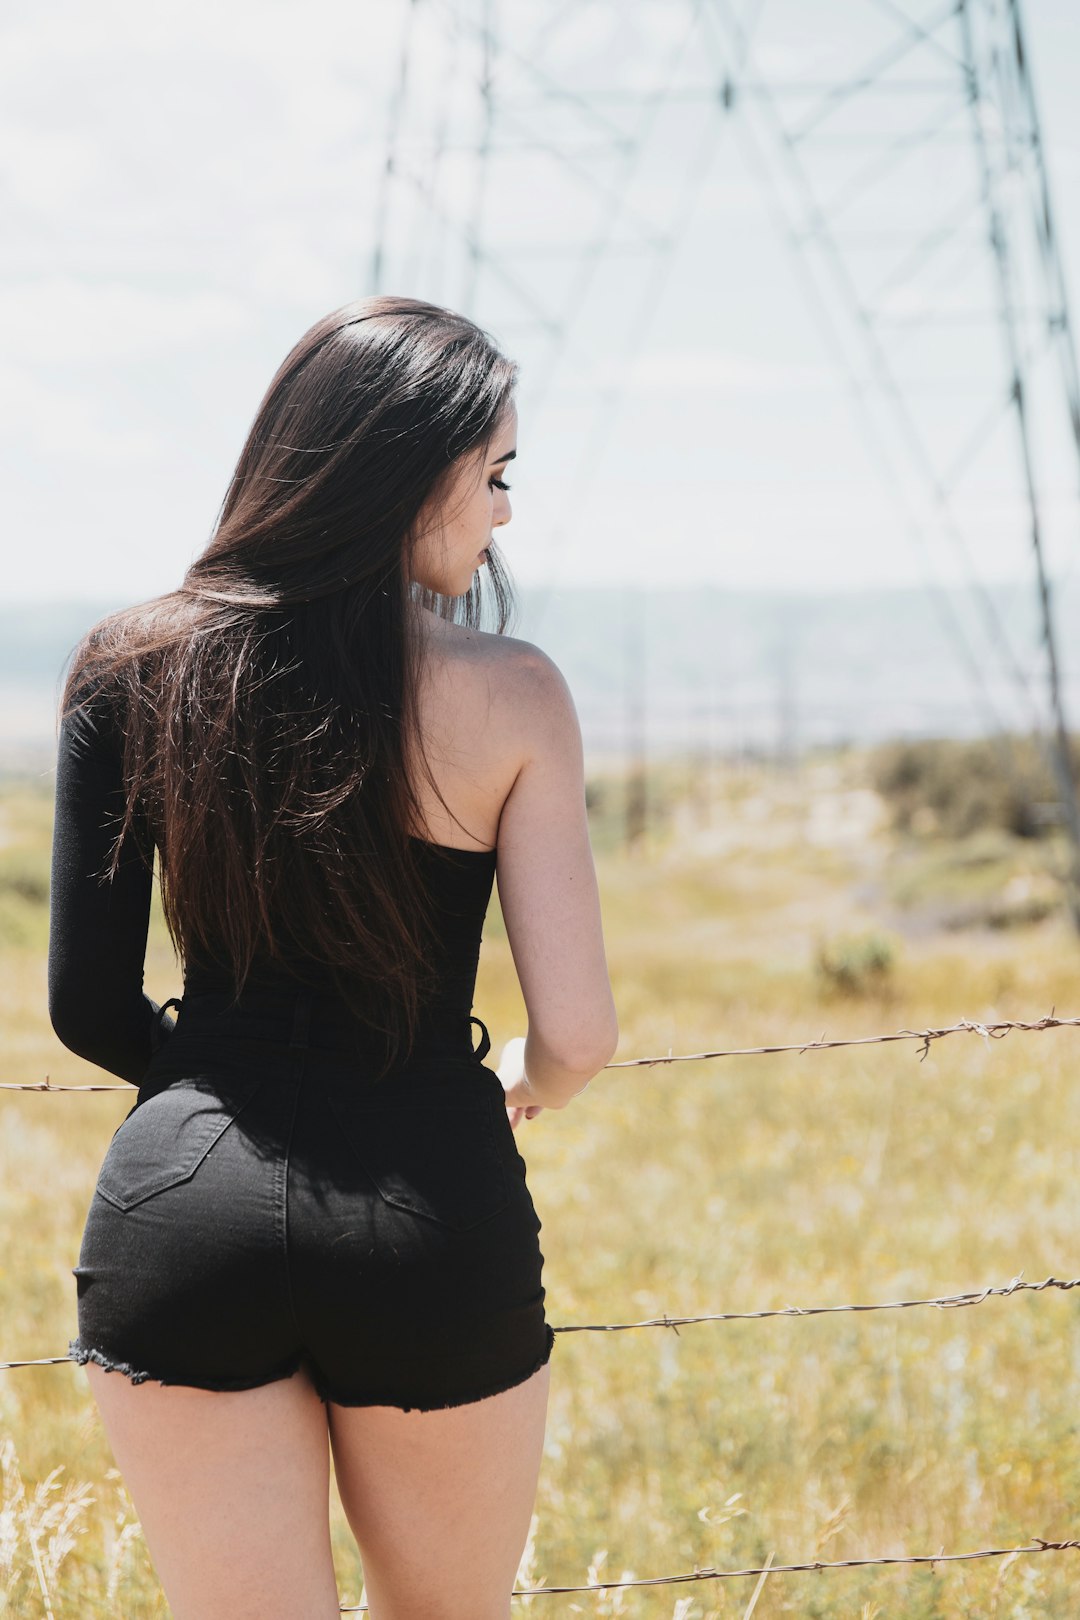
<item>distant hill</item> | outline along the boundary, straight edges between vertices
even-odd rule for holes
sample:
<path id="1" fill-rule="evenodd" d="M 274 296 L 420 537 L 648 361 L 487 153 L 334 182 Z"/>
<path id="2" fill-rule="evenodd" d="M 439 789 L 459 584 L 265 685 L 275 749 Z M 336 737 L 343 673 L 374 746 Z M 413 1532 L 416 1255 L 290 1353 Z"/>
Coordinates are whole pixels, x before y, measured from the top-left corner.
<path id="1" fill-rule="evenodd" d="M 1033 585 L 1026 581 L 988 591 L 988 604 L 979 608 L 968 591 L 933 597 L 918 589 L 814 594 L 665 586 L 650 590 L 583 588 L 550 592 L 521 589 L 514 633 L 543 646 L 564 671 L 577 703 L 587 748 L 592 756 L 621 754 L 643 730 L 650 755 L 700 748 L 721 754 L 794 751 L 821 742 L 866 742 L 897 735 L 973 736 L 1000 725 L 1026 730 L 1046 685 Z M 0 607 L 0 761 L 47 763 L 53 747 L 55 705 L 66 660 L 82 633 L 118 602 L 61 599 Z M 1057 627 L 1065 664 L 1070 715 L 1080 715 L 1080 682 L 1074 681 L 1072 651 L 1080 640 L 1080 592 L 1065 589 L 1056 604 Z M 1008 656 L 987 627 L 996 620 L 1013 650 Z M 1026 701 L 1017 667 L 1027 676 L 1032 696 Z"/>

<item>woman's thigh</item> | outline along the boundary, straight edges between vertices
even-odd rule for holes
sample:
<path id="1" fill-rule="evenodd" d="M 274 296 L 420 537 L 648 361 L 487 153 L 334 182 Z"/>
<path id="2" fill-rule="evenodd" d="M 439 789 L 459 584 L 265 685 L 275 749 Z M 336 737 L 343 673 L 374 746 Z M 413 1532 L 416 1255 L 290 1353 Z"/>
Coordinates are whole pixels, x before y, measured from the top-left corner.
<path id="1" fill-rule="evenodd" d="M 329 1403 L 330 1434 L 338 1489 L 361 1555 L 372 1620 L 505 1620 L 511 1613 L 510 1594 L 528 1533 L 542 1456 L 550 1376 L 550 1362 L 518 1386 L 479 1401 L 435 1411 L 404 1411 L 390 1407 L 347 1407 Z"/>
<path id="2" fill-rule="evenodd" d="M 220 1392 L 149 1381 L 135 1385 L 122 1374 L 90 1364 L 86 1370 L 115 1459 L 132 1497 L 151 1556 L 176 1620 L 337 1620 L 339 1609 L 329 1533 L 329 1454 L 326 1411 L 305 1372 L 248 1390 Z"/>

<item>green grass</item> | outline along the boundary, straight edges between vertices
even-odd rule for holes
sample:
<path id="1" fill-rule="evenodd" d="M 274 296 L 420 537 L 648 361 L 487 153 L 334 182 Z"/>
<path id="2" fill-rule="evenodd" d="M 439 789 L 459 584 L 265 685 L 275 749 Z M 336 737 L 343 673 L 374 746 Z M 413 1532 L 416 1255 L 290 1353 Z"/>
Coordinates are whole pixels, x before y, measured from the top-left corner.
<path id="1" fill-rule="evenodd" d="M 1077 1032 L 1060 1030 L 989 1041 L 968 1033 L 937 1042 L 920 1062 L 915 1042 L 606 1072 L 568 1109 L 521 1126 L 518 1138 L 541 1219 L 549 1318 L 554 1325 L 907 1298 L 1080 1273 L 1075 1191 L 1080 1160 L 1080 1092 L 1074 1082 Z M 949 1311 L 926 1309 L 558 1336 L 530 1576 L 554 1584 L 720 1566 L 962 1550 L 1076 1536 L 1080 1477 L 1075 1390 L 1080 1346 L 1073 1295 L 1050 1291 Z M 863 763 L 857 755 L 783 774 L 747 767 L 680 801 L 674 772 L 663 818 L 632 859 L 617 846 L 617 784 L 608 783 L 599 870 L 624 1057 L 867 1035 L 957 1022 L 1076 1014 L 1079 947 L 1059 908 L 1001 930 L 979 914 L 960 928 L 939 919 L 957 900 L 954 875 L 977 873 L 984 912 L 1030 854 L 1008 842 L 906 845 L 882 823 L 857 827 Z M 0 1094 L 0 1355 L 61 1354 L 74 1327 L 73 1263 L 98 1164 L 131 1095 L 71 1096 Z M 167 1615 L 79 1369 L 63 1367 L 0 1373 L 0 1429 L 13 1444 L 28 1498 L 56 1467 L 55 1558 L 45 1571 L 57 1620 Z M 1047 1554 L 1017 1560 L 770 1577 L 754 1616 L 1065 1618 L 1076 1614 L 1077 1554 Z M 5 1079 L 91 1080 L 96 1072 L 61 1049 L 47 1026 L 41 901 L 29 895 L 28 937 L 0 947 Z M 531 1614 L 694 1620 L 743 1616 L 755 1582 L 742 1580 L 595 1597 L 535 1599 Z M 0 1614 L 33 1620 L 44 1613 L 9 1455 L 0 1538 Z M 476 1001 L 496 1046 L 523 1028 L 523 1011 L 496 905 L 487 934 Z M 33 795 L 2 800 L 4 871 L 40 872 L 49 819 Z M 819 966 L 876 933 L 889 941 L 888 968 L 840 982 Z M 179 991 L 178 973 L 156 914 L 146 984 L 158 1000 Z M 360 1597 L 360 1565 L 335 1499 L 334 1542 L 343 1602 Z M 897 897 L 895 874 L 918 866 L 918 882 Z"/>

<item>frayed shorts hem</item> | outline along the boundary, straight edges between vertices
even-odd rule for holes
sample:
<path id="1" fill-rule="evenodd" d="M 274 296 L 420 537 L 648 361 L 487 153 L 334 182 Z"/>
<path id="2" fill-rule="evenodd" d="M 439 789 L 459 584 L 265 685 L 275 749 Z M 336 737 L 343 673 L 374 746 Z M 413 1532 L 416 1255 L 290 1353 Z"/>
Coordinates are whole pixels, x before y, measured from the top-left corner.
<path id="1" fill-rule="evenodd" d="M 164 1385 L 188 1387 L 218 1392 L 239 1391 L 258 1387 L 293 1376 L 302 1365 L 303 1357 L 299 1352 L 271 1371 L 251 1377 L 202 1380 L 170 1375 L 157 1371 L 133 1368 L 131 1364 L 106 1355 L 98 1349 L 83 1345 L 79 1339 L 69 1342 L 69 1353 L 71 1360 L 81 1365 L 91 1362 L 108 1372 L 117 1372 L 127 1377 L 132 1384 L 154 1381 Z"/>
<path id="2" fill-rule="evenodd" d="M 555 1332 L 548 1324 L 545 1328 L 546 1344 L 541 1355 L 528 1369 L 480 1389 L 442 1401 L 418 1401 L 405 1399 L 398 1393 L 362 1394 L 341 1394 L 330 1388 L 315 1368 L 306 1366 L 321 1402 L 348 1407 L 390 1406 L 406 1412 L 443 1410 L 472 1403 L 505 1392 L 530 1378 L 549 1362 L 554 1344 Z M 254 1377 L 212 1380 L 170 1376 L 146 1369 L 137 1369 L 75 1339 L 68 1343 L 71 1361 L 81 1365 L 91 1362 L 108 1372 L 120 1372 L 134 1385 L 152 1380 L 163 1385 L 195 1388 L 215 1392 L 232 1392 L 256 1388 L 291 1377 L 307 1363 L 304 1354 L 298 1351 L 272 1371 Z"/>

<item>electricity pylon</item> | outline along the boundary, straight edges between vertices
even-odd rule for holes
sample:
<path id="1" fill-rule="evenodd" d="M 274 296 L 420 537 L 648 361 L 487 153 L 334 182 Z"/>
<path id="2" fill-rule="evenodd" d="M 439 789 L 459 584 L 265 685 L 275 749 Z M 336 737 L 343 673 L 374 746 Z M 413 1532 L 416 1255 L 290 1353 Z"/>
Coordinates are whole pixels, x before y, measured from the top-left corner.
<path id="1" fill-rule="evenodd" d="M 1019 0 L 834 0 L 827 31 L 802 0 L 546 0 L 402 0 L 403 36 L 372 261 L 372 290 L 408 282 L 529 347 L 528 383 L 533 420 L 581 336 L 585 308 L 592 344 L 622 357 L 647 342 L 680 241 L 702 207 L 723 133 L 730 126 L 797 259 L 827 347 L 850 386 L 868 443 L 924 565 L 947 636 L 966 666 L 990 733 L 1004 734 L 1003 695 L 1044 743 L 1054 765 L 1073 854 L 1068 881 L 1070 908 L 1080 930 L 1080 827 L 1056 642 L 1046 533 L 1055 469 L 1065 462 L 1080 474 L 1080 397 L 1074 344 Z M 1042 639 L 1038 647 L 1016 647 L 985 585 L 983 518 L 972 520 L 972 492 L 990 499 L 991 518 L 1032 558 Z M 583 438 L 575 482 L 579 495 L 616 418 L 619 375 L 595 391 L 594 428 Z M 962 621 L 934 582 L 942 558 L 958 561 L 970 587 L 971 615 Z"/>

